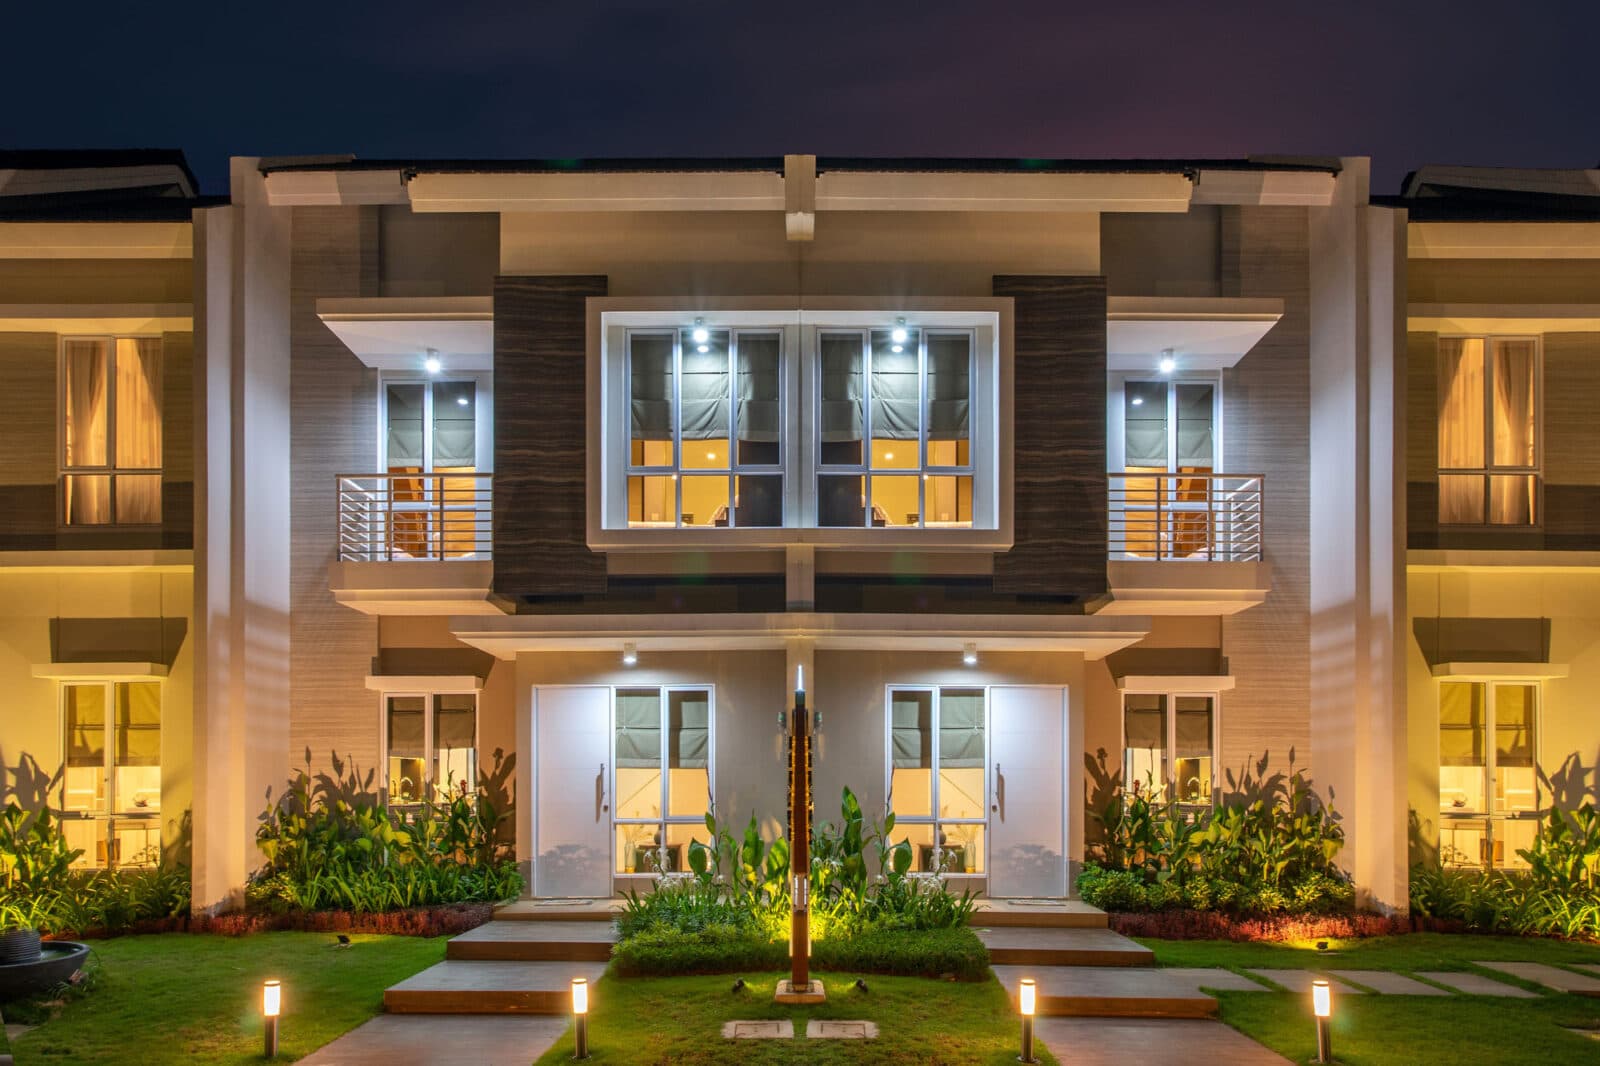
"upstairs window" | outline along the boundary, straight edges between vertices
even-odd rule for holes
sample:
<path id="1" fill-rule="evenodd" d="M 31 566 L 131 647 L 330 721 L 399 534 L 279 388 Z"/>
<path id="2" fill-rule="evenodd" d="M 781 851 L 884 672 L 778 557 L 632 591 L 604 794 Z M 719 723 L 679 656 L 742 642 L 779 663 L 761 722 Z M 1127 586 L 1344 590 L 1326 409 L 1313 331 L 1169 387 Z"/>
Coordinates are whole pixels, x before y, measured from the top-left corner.
<path id="1" fill-rule="evenodd" d="M 488 553 L 490 546 L 490 503 L 486 471 L 493 448 L 488 416 L 487 375 L 428 377 L 385 375 L 380 384 L 381 478 L 357 480 L 344 488 L 356 520 L 342 532 L 364 553 L 383 559 L 465 559 Z"/>
<path id="2" fill-rule="evenodd" d="M 1540 365 L 1538 340 L 1532 338 L 1462 337 L 1440 339 L 1438 354 L 1438 465 L 1439 523 L 1447 525 L 1533 526 L 1540 522 Z"/>
<path id="3" fill-rule="evenodd" d="M 162 518 L 162 347 L 159 338 L 70 338 L 63 340 L 61 355 L 61 520 L 67 526 L 158 525 Z"/>
<path id="4" fill-rule="evenodd" d="M 628 332 L 627 387 L 629 414 L 627 525 L 631 528 L 727 528 L 776 527 L 784 525 L 784 485 L 782 435 L 782 334 L 771 330 L 694 329 Z"/>

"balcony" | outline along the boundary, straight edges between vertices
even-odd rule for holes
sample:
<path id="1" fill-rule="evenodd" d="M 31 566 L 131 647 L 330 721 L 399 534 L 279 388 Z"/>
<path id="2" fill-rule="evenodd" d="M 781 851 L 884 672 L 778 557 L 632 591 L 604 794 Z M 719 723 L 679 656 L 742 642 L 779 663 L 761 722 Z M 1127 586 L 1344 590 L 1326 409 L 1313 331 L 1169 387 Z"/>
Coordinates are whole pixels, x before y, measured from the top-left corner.
<path id="1" fill-rule="evenodd" d="M 1263 476 L 1203 473 L 1116 472 L 1108 474 L 1108 575 L 1111 599 L 1098 613 L 1168 615 L 1229 615 L 1263 602 L 1270 589 L 1270 569 L 1263 560 L 1264 534 Z"/>
<path id="2" fill-rule="evenodd" d="M 342 475 L 337 480 L 337 558 L 330 568 L 330 587 L 337 601 L 368 614 L 471 614 L 500 613 L 488 600 L 492 574 L 492 474 L 479 472 Z"/>

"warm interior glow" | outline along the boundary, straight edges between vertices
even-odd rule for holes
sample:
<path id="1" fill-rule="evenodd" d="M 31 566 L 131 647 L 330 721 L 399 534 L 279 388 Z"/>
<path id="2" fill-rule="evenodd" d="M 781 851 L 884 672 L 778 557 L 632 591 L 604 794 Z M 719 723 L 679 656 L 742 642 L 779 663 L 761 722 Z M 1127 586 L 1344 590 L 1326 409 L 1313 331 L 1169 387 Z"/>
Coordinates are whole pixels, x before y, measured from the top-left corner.
<path id="1" fill-rule="evenodd" d="M 1036 998 L 1036 985 L 1034 979 L 1026 978 L 1021 981 L 1019 992 L 1020 1011 L 1022 1015 L 1031 1017 L 1035 1014 Z"/>
<path id="2" fill-rule="evenodd" d="M 1320 1018 L 1327 1018 L 1331 1016 L 1331 988 L 1328 980 L 1318 979 L 1313 982 L 1313 1003 L 1315 1015 Z"/>
<path id="3" fill-rule="evenodd" d="M 273 1018 L 279 1016 L 281 1005 L 281 986 L 279 980 L 268 980 L 263 984 L 262 1003 L 263 1017 Z"/>
<path id="4" fill-rule="evenodd" d="M 573 1013 L 580 1015 L 586 1014 L 588 1009 L 588 983 L 586 978 L 574 978 L 571 985 L 572 1005 Z"/>

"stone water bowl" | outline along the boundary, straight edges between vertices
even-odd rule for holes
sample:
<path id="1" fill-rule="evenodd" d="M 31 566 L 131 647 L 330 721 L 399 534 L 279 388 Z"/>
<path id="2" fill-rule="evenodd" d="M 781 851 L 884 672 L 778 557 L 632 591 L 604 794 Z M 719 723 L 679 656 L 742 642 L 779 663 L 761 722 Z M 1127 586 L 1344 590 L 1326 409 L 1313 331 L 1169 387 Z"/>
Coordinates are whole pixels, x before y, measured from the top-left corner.
<path id="1" fill-rule="evenodd" d="M 40 942 L 37 934 L 31 930 L 12 930 L 0 934 L 0 1002 L 23 998 L 38 994 L 67 981 L 83 966 L 89 951 L 88 945 L 69 941 Z"/>

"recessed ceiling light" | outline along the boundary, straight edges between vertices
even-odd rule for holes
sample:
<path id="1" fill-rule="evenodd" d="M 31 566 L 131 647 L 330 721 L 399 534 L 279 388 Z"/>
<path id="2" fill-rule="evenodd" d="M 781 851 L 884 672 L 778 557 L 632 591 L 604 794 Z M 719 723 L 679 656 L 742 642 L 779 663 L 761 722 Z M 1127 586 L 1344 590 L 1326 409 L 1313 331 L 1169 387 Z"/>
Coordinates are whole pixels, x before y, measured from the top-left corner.
<path id="1" fill-rule="evenodd" d="M 1132 398 L 1131 403 L 1133 406 L 1137 406 L 1142 405 L 1144 401 L 1142 397 L 1136 396 Z"/>
<path id="2" fill-rule="evenodd" d="M 976 642 L 969 642 L 964 645 L 963 650 L 963 663 L 967 666 L 975 666 L 978 662 L 978 652 Z"/>
<path id="3" fill-rule="evenodd" d="M 458 396 L 456 401 L 459 406 L 466 406 L 470 403 L 466 396 Z"/>
<path id="4" fill-rule="evenodd" d="M 894 453 L 890 452 L 886 452 L 884 457 L 886 461 L 892 461 L 894 458 Z"/>

